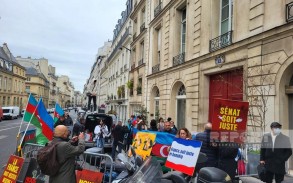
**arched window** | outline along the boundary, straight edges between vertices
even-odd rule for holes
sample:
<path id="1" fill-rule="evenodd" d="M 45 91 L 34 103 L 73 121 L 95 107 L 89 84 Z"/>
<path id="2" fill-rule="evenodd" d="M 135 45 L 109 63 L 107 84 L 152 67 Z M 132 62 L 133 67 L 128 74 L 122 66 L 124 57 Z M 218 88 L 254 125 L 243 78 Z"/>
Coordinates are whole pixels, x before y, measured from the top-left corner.
<path id="1" fill-rule="evenodd" d="M 186 95 L 186 92 L 185 87 L 183 84 L 179 89 L 177 95 L 179 96 Z"/>

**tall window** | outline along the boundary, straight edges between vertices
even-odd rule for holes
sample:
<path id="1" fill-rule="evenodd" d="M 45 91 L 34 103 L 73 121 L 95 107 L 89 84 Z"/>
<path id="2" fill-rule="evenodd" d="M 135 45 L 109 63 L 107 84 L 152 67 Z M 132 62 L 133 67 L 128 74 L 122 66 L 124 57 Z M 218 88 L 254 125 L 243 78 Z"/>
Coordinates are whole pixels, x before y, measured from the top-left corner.
<path id="1" fill-rule="evenodd" d="M 183 53 L 185 52 L 186 36 L 186 8 L 182 10 L 181 25 L 181 45 L 180 52 Z"/>
<path id="2" fill-rule="evenodd" d="M 2 106 L 6 106 L 6 98 L 7 97 L 3 96 L 3 101 Z"/>
<path id="3" fill-rule="evenodd" d="M 144 42 L 141 42 L 140 47 L 141 51 L 140 49 L 141 55 L 141 60 L 143 60 L 144 56 Z"/>
<path id="4" fill-rule="evenodd" d="M 138 95 L 142 94 L 142 78 L 139 78 L 138 80 L 137 89 L 137 93 Z"/>
<path id="5" fill-rule="evenodd" d="M 2 80 L 3 80 L 1 75 L 0 78 L 0 91 L 2 88 Z"/>
<path id="6" fill-rule="evenodd" d="M 157 63 L 160 63 L 161 59 L 161 29 L 160 27 L 157 31 Z"/>
<path id="7" fill-rule="evenodd" d="M 181 86 L 178 91 L 177 94 L 176 98 L 177 100 L 177 122 L 178 128 L 186 127 L 185 126 L 185 122 L 186 106 L 186 90 L 184 85 L 181 85 Z"/>
<path id="8" fill-rule="evenodd" d="M 155 103 L 155 119 L 157 119 L 158 121 L 159 117 L 159 107 L 160 93 L 158 88 L 156 91 L 155 99 L 154 97 Z"/>
<path id="9" fill-rule="evenodd" d="M 233 0 L 221 0 L 221 5 L 220 26 L 220 35 L 224 34 L 230 31 L 231 31 L 232 27 L 232 16 L 233 4 Z"/>
<path id="10" fill-rule="evenodd" d="M 3 85 L 4 90 L 7 90 L 7 77 L 5 77 L 4 80 L 4 87 Z"/>

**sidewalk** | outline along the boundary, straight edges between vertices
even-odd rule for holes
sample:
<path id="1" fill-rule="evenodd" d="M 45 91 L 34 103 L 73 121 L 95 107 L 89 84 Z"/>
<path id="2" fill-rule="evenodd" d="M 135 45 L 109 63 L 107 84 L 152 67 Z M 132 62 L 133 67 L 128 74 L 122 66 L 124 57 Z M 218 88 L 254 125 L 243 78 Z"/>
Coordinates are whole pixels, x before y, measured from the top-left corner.
<path id="1" fill-rule="evenodd" d="M 241 182 L 242 181 L 242 183 L 263 183 L 263 182 L 258 179 L 254 177 L 241 177 L 239 182 L 241 183 Z M 286 175 L 283 182 L 281 183 L 293 183 L 293 176 Z"/>

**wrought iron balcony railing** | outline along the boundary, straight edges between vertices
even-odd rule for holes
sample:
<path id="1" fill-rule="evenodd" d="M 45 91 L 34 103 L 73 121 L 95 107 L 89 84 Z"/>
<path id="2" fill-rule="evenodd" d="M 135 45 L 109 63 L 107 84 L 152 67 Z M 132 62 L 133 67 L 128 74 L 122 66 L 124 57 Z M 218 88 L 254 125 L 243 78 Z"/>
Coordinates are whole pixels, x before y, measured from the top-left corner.
<path id="1" fill-rule="evenodd" d="M 232 31 L 230 31 L 222 35 L 211 40 L 210 41 L 210 52 L 212 52 L 217 50 L 223 48 L 232 44 Z"/>
<path id="2" fill-rule="evenodd" d="M 145 22 L 141 24 L 140 29 L 140 33 L 144 31 L 145 29 Z"/>
<path id="3" fill-rule="evenodd" d="M 155 17 L 161 12 L 162 8 L 162 3 L 158 3 L 160 4 L 154 9 L 154 17 Z"/>
<path id="4" fill-rule="evenodd" d="M 292 2 L 286 5 L 286 22 L 290 22 L 293 21 L 293 7 L 292 9 L 293 5 L 293 2 Z"/>
<path id="5" fill-rule="evenodd" d="M 160 71 L 160 64 L 158 64 L 152 67 L 152 73 L 155 73 Z"/>
<path id="6" fill-rule="evenodd" d="M 185 61 L 185 52 L 181 53 L 178 55 L 174 57 L 173 58 L 173 66 L 176 66 L 184 63 Z"/>
<path id="7" fill-rule="evenodd" d="M 127 65 L 125 63 L 124 67 L 124 71 L 128 70 L 127 69 Z"/>
<path id="8" fill-rule="evenodd" d="M 138 67 L 142 65 L 144 62 L 143 61 L 143 57 L 142 59 L 138 61 Z"/>
<path id="9" fill-rule="evenodd" d="M 120 74 L 124 73 L 123 72 L 123 67 L 121 67 L 120 70 Z"/>

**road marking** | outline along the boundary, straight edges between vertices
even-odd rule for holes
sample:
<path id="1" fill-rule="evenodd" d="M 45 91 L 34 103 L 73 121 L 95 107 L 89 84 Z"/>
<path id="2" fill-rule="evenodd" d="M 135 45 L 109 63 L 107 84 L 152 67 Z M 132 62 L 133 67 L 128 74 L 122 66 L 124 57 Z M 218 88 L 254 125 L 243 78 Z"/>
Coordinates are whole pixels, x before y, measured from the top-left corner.
<path id="1" fill-rule="evenodd" d="M 19 128 L 19 126 L 16 126 L 14 127 L 2 129 L 0 131 L 8 130 L 11 129 L 15 128 Z"/>
<path id="2" fill-rule="evenodd" d="M 0 135 L 0 140 L 5 138 L 9 136 L 4 135 Z"/>

